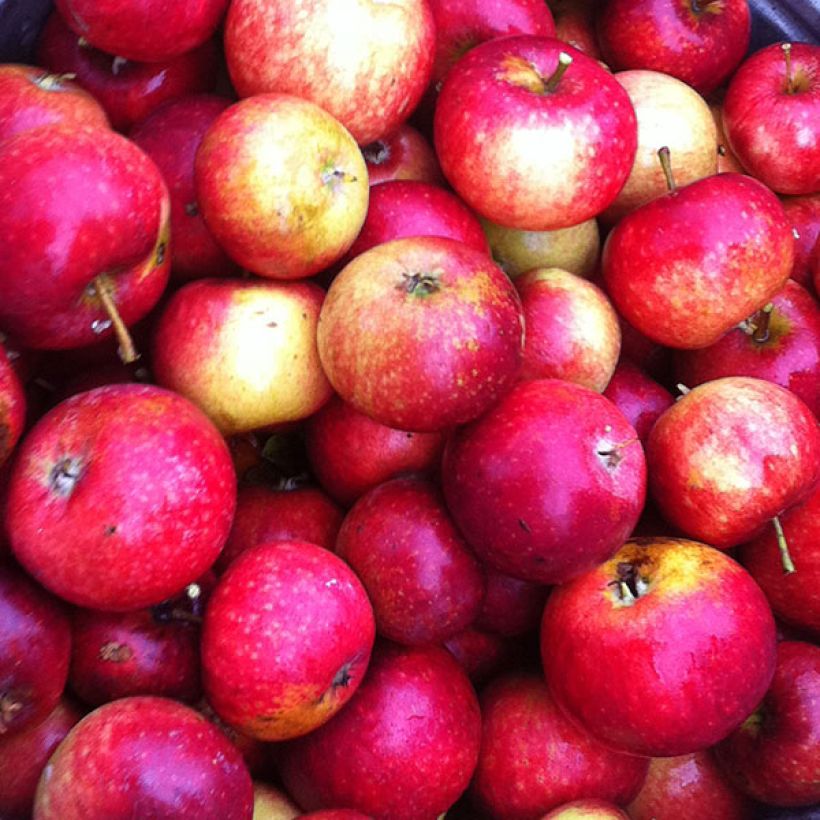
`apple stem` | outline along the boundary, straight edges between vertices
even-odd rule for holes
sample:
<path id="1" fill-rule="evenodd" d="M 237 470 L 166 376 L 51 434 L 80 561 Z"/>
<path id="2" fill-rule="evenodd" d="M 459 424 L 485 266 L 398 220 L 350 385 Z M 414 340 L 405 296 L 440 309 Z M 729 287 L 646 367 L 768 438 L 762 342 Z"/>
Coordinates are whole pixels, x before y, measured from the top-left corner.
<path id="1" fill-rule="evenodd" d="M 417 273 L 410 274 L 404 273 L 402 283 L 398 286 L 410 295 L 426 296 L 436 292 L 440 289 L 439 276 L 434 273 Z"/>
<path id="2" fill-rule="evenodd" d="M 691 392 L 691 389 L 686 386 L 686 385 L 682 383 L 676 384 L 676 389 L 680 392 L 681 396 L 678 398 L 681 398 Z"/>
<path id="3" fill-rule="evenodd" d="M 751 335 L 753 340 L 760 343 L 766 342 L 769 338 L 770 320 L 774 305 L 770 302 L 755 313 L 752 319 L 753 330 Z"/>
<path id="4" fill-rule="evenodd" d="M 780 552 L 781 561 L 783 568 L 785 574 L 795 573 L 796 569 L 789 552 L 788 545 L 779 517 L 776 516 L 771 519 L 775 529 L 778 547 Z"/>
<path id="5" fill-rule="evenodd" d="M 119 343 L 119 356 L 124 364 L 130 364 L 140 357 L 135 348 L 129 332 L 119 313 L 113 298 L 110 282 L 104 275 L 99 275 L 94 280 L 92 284 L 110 320 Z"/>
<path id="6" fill-rule="evenodd" d="M 673 192 L 677 190 L 677 188 L 672 171 L 670 150 L 667 146 L 663 146 L 658 151 L 658 155 L 669 192 Z"/>
<path id="7" fill-rule="evenodd" d="M 555 91 L 560 81 L 573 61 L 573 58 L 568 53 L 561 51 L 558 56 L 558 65 L 554 72 L 546 81 L 544 87 L 545 92 L 549 93 Z"/>
<path id="8" fill-rule="evenodd" d="M 791 43 L 787 42 L 781 45 L 784 56 L 786 71 L 786 87 L 787 93 L 791 94 L 795 93 L 793 74 L 792 70 L 791 49 Z"/>

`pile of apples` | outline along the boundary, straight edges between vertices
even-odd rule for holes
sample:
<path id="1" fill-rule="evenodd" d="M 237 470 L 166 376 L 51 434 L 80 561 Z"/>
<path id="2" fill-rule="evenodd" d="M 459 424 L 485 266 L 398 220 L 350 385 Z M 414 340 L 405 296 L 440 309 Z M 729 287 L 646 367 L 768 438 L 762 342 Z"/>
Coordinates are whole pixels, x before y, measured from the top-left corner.
<path id="1" fill-rule="evenodd" d="M 747 0 L 392 0 L 57 0 L 28 64 L 0 64 L 0 819 L 167 818 L 377 820 L 714 819 L 817 817 L 820 810 L 820 212 L 820 45 L 776 42 L 751 53 Z"/>

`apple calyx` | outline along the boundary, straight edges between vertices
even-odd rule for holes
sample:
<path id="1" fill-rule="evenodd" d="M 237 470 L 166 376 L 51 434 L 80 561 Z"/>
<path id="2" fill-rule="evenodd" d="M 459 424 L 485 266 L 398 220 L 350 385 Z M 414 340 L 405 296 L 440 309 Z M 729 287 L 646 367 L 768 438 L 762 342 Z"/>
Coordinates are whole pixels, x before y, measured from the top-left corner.
<path id="1" fill-rule="evenodd" d="M 790 574 L 795 573 L 796 569 L 790 554 L 787 541 L 780 521 L 778 516 L 773 516 L 772 522 L 775 529 L 776 537 L 781 559 L 781 563 L 785 574 Z"/>
<path id="2" fill-rule="evenodd" d="M 65 457 L 59 461 L 53 466 L 49 476 L 49 486 L 51 491 L 62 497 L 67 497 L 72 493 L 82 473 L 82 463 L 80 459 L 75 457 Z"/>
<path id="3" fill-rule="evenodd" d="M 21 711 L 24 703 L 11 692 L 0 693 L 0 736 L 6 733 L 10 724 L 14 721 L 15 715 Z"/>
<path id="4" fill-rule="evenodd" d="M 441 289 L 440 274 L 436 272 L 422 273 L 424 272 L 416 272 L 411 274 L 407 273 L 402 274 L 402 281 L 397 287 L 412 296 L 424 297 L 433 294 Z"/>
<path id="5" fill-rule="evenodd" d="M 97 296 L 110 320 L 119 344 L 118 352 L 121 360 L 124 364 L 129 364 L 139 359 L 139 354 L 135 348 L 129 332 L 118 311 L 113 296 L 113 286 L 109 276 L 105 274 L 99 274 L 89 286 L 93 295 Z M 161 244 L 157 249 L 157 255 L 160 265 L 165 252 Z M 95 332 L 99 326 L 101 332 L 108 328 L 101 325 L 94 327 Z"/>
<path id="6" fill-rule="evenodd" d="M 39 88 L 45 91 L 60 91 L 64 90 L 66 82 L 76 79 L 76 73 L 44 73 L 32 79 L 32 82 Z"/>
<path id="7" fill-rule="evenodd" d="M 616 599 L 619 604 L 626 606 L 634 605 L 637 600 L 645 595 L 649 588 L 649 583 L 639 574 L 637 564 L 630 562 L 619 562 L 616 567 L 616 579 L 610 582 L 608 586 L 614 587 L 616 592 Z"/>
<path id="8" fill-rule="evenodd" d="M 603 461 L 606 467 L 612 469 L 616 468 L 624 458 L 623 449 L 639 441 L 639 437 L 632 437 L 621 442 L 610 445 L 596 451 L 596 453 Z"/>
<path id="9" fill-rule="evenodd" d="M 195 217 L 199 215 L 200 211 L 197 201 L 193 201 L 185 204 L 184 208 L 186 215 L 191 217 Z"/>
<path id="10" fill-rule="evenodd" d="M 99 659 L 103 661 L 118 663 L 122 663 L 130 660 L 133 656 L 133 652 L 129 646 L 125 644 L 121 644 L 114 642 L 108 642 L 101 646 L 99 652 Z"/>
<path id="11" fill-rule="evenodd" d="M 540 95 L 551 93 L 556 91 L 561 79 L 573 61 L 573 59 L 568 53 L 561 51 L 558 56 L 558 64 L 555 70 L 550 76 L 545 78 L 531 62 L 516 55 L 509 55 L 504 59 L 500 79 Z"/>
<path id="12" fill-rule="evenodd" d="M 674 193 L 677 189 L 672 170 L 670 150 L 667 146 L 663 146 L 657 152 L 663 172 L 668 190 L 670 193 Z"/>
<path id="13" fill-rule="evenodd" d="M 321 172 L 321 180 L 324 185 L 335 187 L 341 182 L 357 182 L 357 177 L 353 174 L 349 173 L 331 165 L 326 165 Z"/>

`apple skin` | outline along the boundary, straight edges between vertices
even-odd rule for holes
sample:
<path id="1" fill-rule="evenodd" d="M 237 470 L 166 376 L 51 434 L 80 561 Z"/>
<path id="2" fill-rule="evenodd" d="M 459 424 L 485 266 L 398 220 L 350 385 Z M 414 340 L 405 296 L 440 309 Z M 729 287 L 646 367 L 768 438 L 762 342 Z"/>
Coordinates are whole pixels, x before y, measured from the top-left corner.
<path id="1" fill-rule="evenodd" d="M 674 403 L 672 394 L 642 371 L 628 359 L 622 357 L 602 394 L 614 403 L 636 430 L 641 442 L 645 445 L 652 427 L 662 413 Z"/>
<path id="2" fill-rule="evenodd" d="M 22 435 L 26 416 L 26 399 L 23 386 L 4 345 L 0 340 L 0 466 L 4 463 L 11 453 Z"/>
<path id="3" fill-rule="evenodd" d="M 110 54 L 116 54 L 128 59 L 147 62 L 157 62 L 181 55 L 202 44 L 214 34 L 226 10 L 229 0 L 198 0 L 194 3 L 168 4 L 162 0 L 55 0 L 56 7 L 71 28 L 95 47 Z"/>
<path id="4" fill-rule="evenodd" d="M 443 646 L 452 655 L 467 674 L 475 687 L 480 687 L 509 667 L 518 663 L 520 659 L 520 644 L 497 634 L 481 630 L 471 626 L 443 642 Z"/>
<path id="5" fill-rule="evenodd" d="M 723 123 L 730 146 L 746 170 L 773 190 L 781 194 L 804 195 L 820 192 L 820 58 L 820 46 L 807 43 L 792 43 L 791 48 L 791 61 L 795 92 L 788 92 L 785 61 L 781 44 L 773 44 L 761 49 L 746 59 L 733 76 L 727 88 L 723 103 Z M 800 156 L 800 162 L 794 162 L 792 158 Z"/>
<path id="6" fill-rule="evenodd" d="M 203 623 L 201 646 L 205 694 L 215 711 L 226 723 L 259 740 L 283 740 L 311 732 L 338 712 L 358 689 L 369 661 L 375 633 L 373 611 L 364 588 L 350 568 L 332 552 L 304 541 L 278 541 L 261 545 L 240 555 L 223 575 L 208 602 Z"/>
<path id="7" fill-rule="evenodd" d="M 634 754 L 659 757 L 683 755 L 704 749 L 725 738 L 751 713 L 766 691 L 774 673 L 776 643 L 774 618 L 763 594 L 748 573 L 728 556 L 706 545 L 683 539 L 652 538 L 629 541 L 613 558 L 551 593 L 545 608 L 541 632 L 542 659 L 551 694 L 566 712 L 606 745 Z"/>
<path id="8" fill-rule="evenodd" d="M 630 820 L 629 816 L 617 806 L 607 801 L 591 799 L 573 801 L 560 806 L 543 816 L 540 820 Z"/>
<path id="9" fill-rule="evenodd" d="M 231 103 L 229 99 L 214 95 L 203 94 L 185 96 L 166 102 L 134 126 L 128 136 L 158 165 L 168 185 L 171 199 L 170 219 L 173 242 L 171 250 L 171 275 L 178 281 L 224 275 L 235 272 L 235 265 L 218 244 L 206 226 L 197 202 L 194 174 L 194 164 L 196 152 L 207 130 L 213 122 Z"/>
<path id="10" fill-rule="evenodd" d="M 22 345 L 42 349 L 60 349 L 85 346 L 112 334 L 111 323 L 97 295 L 87 289 L 103 273 L 123 321 L 128 326 L 146 314 L 157 303 L 168 281 L 168 192 L 159 170 L 145 154 L 130 141 L 108 129 L 66 125 L 27 131 L 0 143 L 0 230 L 7 243 L 0 265 L 0 325 Z"/>
<path id="11" fill-rule="evenodd" d="M 263 485 L 251 485 L 239 488 L 236 510 L 230 534 L 214 567 L 220 572 L 224 572 L 239 555 L 264 542 L 296 540 L 307 541 L 332 551 L 343 519 L 343 512 L 326 494 L 317 488 L 308 486 L 281 490 Z"/>
<path id="12" fill-rule="evenodd" d="M 261 276 L 277 279 L 295 279 L 314 275 L 341 257 L 349 249 L 362 225 L 367 211 L 369 189 L 365 162 L 352 136 L 334 117 L 311 102 L 284 94 L 259 94 L 232 105 L 219 116 L 206 133 L 194 159 L 197 197 L 205 222 L 219 243 L 238 264 Z"/>
<path id="13" fill-rule="evenodd" d="M 538 628 L 548 592 L 546 587 L 518 579 L 495 570 L 487 566 L 484 573 L 486 590 L 481 609 L 474 625 L 478 628 L 506 637 L 513 637 Z"/>
<path id="14" fill-rule="evenodd" d="M 216 84 L 220 50 L 215 40 L 209 40 L 198 47 L 175 58 L 157 63 L 134 62 L 93 48 L 71 31 L 58 13 L 54 12 L 48 19 L 40 35 L 36 55 L 37 64 L 56 74 L 75 74 L 76 83 L 90 93 L 105 110 L 113 128 L 125 132 L 165 101 L 188 94 L 210 92 Z"/>
<path id="15" fill-rule="evenodd" d="M 43 771 L 36 793 L 34 815 L 39 820 L 67 820 L 71 818 L 112 818 L 132 816 L 135 805 L 147 816 L 163 817 L 180 816 L 229 820 L 251 820 L 254 793 L 251 778 L 238 752 L 224 736 L 201 715 L 189 707 L 168 699 L 147 696 L 121 699 L 100 707 L 78 722 L 59 745 Z"/>
<path id="16" fill-rule="evenodd" d="M 747 0 L 727 0 L 720 4 L 666 0 L 610 0 L 602 9 L 597 19 L 598 41 L 605 61 L 615 70 L 646 69 L 666 73 L 683 81 L 703 95 L 709 94 L 732 74 L 746 54 L 750 42 L 751 16 Z"/>
<path id="17" fill-rule="evenodd" d="M 0 739 L 12 736 L 35 725 L 46 717 L 56 706 L 64 690 L 68 674 L 71 649 L 71 634 L 68 618 L 62 605 L 15 568 L 4 564 L 0 566 Z"/>
<path id="18" fill-rule="evenodd" d="M 336 392 L 354 407 L 382 424 L 409 431 L 432 432 L 467 422 L 481 414 L 511 386 L 519 372 L 523 347 L 523 313 L 515 287 L 488 255 L 455 240 L 442 237 L 408 237 L 381 244 L 353 259 L 335 278 L 327 294 L 319 318 L 317 341 L 322 366 Z"/>
<path id="19" fill-rule="evenodd" d="M 160 603 L 193 582 L 213 564 L 228 535 L 236 501 L 236 480 L 228 448 L 216 429 L 200 411 L 181 396 L 151 385 L 123 384 L 102 387 L 70 397 L 40 419 L 21 443 L 8 490 L 5 528 L 14 553 L 25 569 L 47 588 L 79 606 L 110 611 L 127 611 Z"/>
<path id="20" fill-rule="evenodd" d="M 756 536 L 775 517 L 807 495 L 820 473 L 820 430 L 812 411 L 790 391 L 766 381 L 744 377 L 728 377 L 711 381 L 694 388 L 663 413 L 651 431 L 646 448 L 650 493 L 664 517 L 688 536 L 724 550 Z"/>
<path id="21" fill-rule="evenodd" d="M 301 812 L 289 798 L 281 790 L 263 782 L 254 781 L 254 797 L 253 820 L 294 820 L 303 816 Z"/>
<path id="22" fill-rule="evenodd" d="M 579 384 L 599 393 L 603 392 L 612 376 L 619 358 L 621 343 L 621 333 L 616 313 L 605 293 L 587 280 L 558 268 L 537 268 L 517 278 L 515 284 L 521 298 L 525 320 L 525 345 L 521 379 L 557 378 Z"/>
<path id="23" fill-rule="evenodd" d="M 366 162 L 370 186 L 392 180 L 414 180 L 442 186 L 445 182 L 435 152 L 426 138 L 416 128 L 404 122 L 392 132 L 361 147 Z"/>
<path id="24" fill-rule="evenodd" d="M 51 74 L 34 66 L 10 64 L 0 65 L 0 141 L 33 128 L 64 123 L 104 128 L 109 126 L 108 116 L 98 102 L 86 91 L 70 79 Z"/>
<path id="25" fill-rule="evenodd" d="M 767 380 L 786 388 L 803 400 L 816 416 L 820 417 L 820 312 L 815 298 L 791 278 L 771 300 L 773 307 L 769 316 L 765 338 L 756 341 L 753 326 L 761 321 L 757 314 L 750 317 L 745 328 L 737 327 L 730 330 L 711 346 L 696 350 L 674 351 L 673 358 L 675 380 L 691 388 L 708 381 L 730 376 L 747 376 Z"/>
<path id="26" fill-rule="evenodd" d="M 818 483 L 806 499 L 787 510 L 780 518 L 790 554 L 796 568 L 794 573 L 784 574 L 779 555 L 774 528 L 766 529 L 756 538 L 741 546 L 737 557 L 764 591 L 776 617 L 789 624 L 820 637 L 820 551 L 816 548 L 820 540 L 820 483 Z"/>
<path id="27" fill-rule="evenodd" d="M 715 124 L 717 136 L 717 169 L 718 173 L 730 172 L 744 174 L 745 170 L 729 146 L 723 125 L 722 112 L 722 104 L 711 102 L 710 107 Z"/>
<path id="28" fill-rule="evenodd" d="M 305 0 L 295 3 L 280 0 L 232 0 L 225 24 L 224 49 L 231 80 L 241 98 L 274 91 L 298 96 L 321 106 L 347 128 L 362 146 L 391 133 L 404 122 L 420 100 L 430 78 L 434 56 L 435 34 L 433 15 L 426 0 L 398 0 L 388 5 L 370 0 Z"/>
<path id="29" fill-rule="evenodd" d="M 610 205 L 628 177 L 637 147 L 637 126 L 633 108 L 625 89 L 594 60 L 555 39 L 521 35 L 490 40 L 470 50 L 449 73 L 437 101 L 434 124 L 434 142 L 444 175 L 463 200 L 481 216 L 505 226 L 532 231 L 552 230 L 577 224 L 597 215 Z M 571 56 L 573 61 L 553 92 L 547 89 L 547 81 L 556 69 L 561 51 Z"/>
<path id="30" fill-rule="evenodd" d="M 542 677 L 533 673 L 507 673 L 491 682 L 481 693 L 482 725 L 482 742 L 478 765 L 470 789 L 470 797 L 477 806 L 488 811 L 489 817 L 507 820 L 530 820 L 566 802 L 580 798 L 598 798 L 626 804 L 637 792 L 647 771 L 648 760 L 608 749 L 568 718 L 553 700 Z"/>
<path id="31" fill-rule="evenodd" d="M 612 225 L 626 213 L 667 192 L 667 184 L 657 153 L 662 146 L 668 147 L 676 169 L 676 183 L 681 186 L 717 173 L 718 160 L 716 127 L 709 105 L 692 87 L 670 75 L 655 71 L 643 70 L 617 72 L 614 77 L 626 90 L 634 107 L 638 128 L 638 145 L 634 163 L 625 184 L 613 202 L 602 215 L 602 219 Z"/>
<path id="32" fill-rule="evenodd" d="M 441 643 L 472 624 L 480 610 L 485 589 L 483 574 L 480 566 L 448 515 L 437 486 L 423 479 L 407 477 L 393 479 L 371 490 L 359 499 L 347 514 L 338 535 L 335 552 L 350 565 L 364 585 L 372 604 L 379 635 L 404 645 Z"/>
<path id="33" fill-rule="evenodd" d="M 370 816 L 354 810 L 348 809 L 329 809 L 298 815 L 303 820 L 373 820 Z"/>
<path id="34" fill-rule="evenodd" d="M 454 431 L 445 448 L 442 467 L 442 484 L 447 506 L 456 523 L 480 559 L 499 571 L 537 584 L 562 583 L 609 558 L 626 540 L 638 519 L 645 500 L 646 470 L 643 452 L 634 429 L 611 402 L 587 388 L 554 378 L 520 383 L 479 419 Z"/>
<path id="35" fill-rule="evenodd" d="M 277 282 L 254 279 L 202 279 L 187 283 L 169 298 L 155 324 L 152 341 L 152 366 L 157 383 L 181 394 L 201 408 L 225 436 L 306 418 L 319 409 L 333 393 L 321 366 L 316 341 L 317 326 L 325 292 L 314 282 Z"/>
<path id="36" fill-rule="evenodd" d="M 716 747 L 715 752 L 718 761 L 731 781 L 750 796 L 764 803 L 785 807 L 809 805 L 820 801 L 820 713 L 817 708 L 820 697 L 820 647 L 803 641 L 781 641 L 777 648 L 777 665 L 771 685 L 757 710 L 734 732 Z"/>
<path id="37" fill-rule="evenodd" d="M 767 302 L 783 287 L 792 270 L 794 238 L 780 201 L 763 184 L 747 176 L 726 173 L 702 179 L 657 198 L 626 215 L 607 236 L 602 255 L 602 270 L 607 292 L 621 315 L 645 335 L 664 346 L 687 349 L 706 347 Z"/>
<path id="38" fill-rule="evenodd" d="M 554 17 L 555 29 L 555 37 L 599 61 L 603 61 L 595 30 L 595 19 L 597 15 L 597 0 L 551 0 L 550 7 Z"/>
<path id="39" fill-rule="evenodd" d="M 80 709 L 68 700 L 62 699 L 44 719 L 24 730 L 8 736 L 0 736 L 0 816 L 7 820 L 28 820 L 31 816 L 36 788 L 43 769 L 54 750 L 68 732 L 81 718 L 83 714 Z"/>
<path id="40" fill-rule="evenodd" d="M 633 820 L 677 820 L 688 817 L 697 817 L 703 820 L 752 820 L 753 814 L 752 802 L 726 779 L 709 749 L 681 756 L 651 759 L 646 778 L 638 794 L 628 805 L 629 817 Z"/>
<path id="41" fill-rule="evenodd" d="M 787 217 L 792 225 L 795 238 L 795 252 L 794 265 L 790 277 L 806 288 L 811 290 L 811 262 L 812 252 L 820 236 L 820 193 L 812 195 L 788 197 L 783 197 L 782 201 Z"/>
<path id="42" fill-rule="evenodd" d="M 343 711 L 323 727 L 284 746 L 279 768 L 286 789 L 307 811 L 342 805 L 354 808 L 379 820 L 414 820 L 439 816 L 466 790 L 478 759 L 481 730 L 481 719 L 477 697 L 464 671 L 447 651 L 439 647 L 404 648 L 386 642 L 376 647 L 365 681 Z"/>

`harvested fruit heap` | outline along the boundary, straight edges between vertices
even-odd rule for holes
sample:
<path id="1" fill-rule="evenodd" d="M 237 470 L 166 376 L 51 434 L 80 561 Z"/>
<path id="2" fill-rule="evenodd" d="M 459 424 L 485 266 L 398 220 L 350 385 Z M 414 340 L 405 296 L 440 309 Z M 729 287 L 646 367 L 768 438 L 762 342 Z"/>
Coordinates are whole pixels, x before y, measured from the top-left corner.
<path id="1" fill-rule="evenodd" d="M 820 44 L 761 41 L 746 0 L 395 0 L 54 0 L 7 0 L 0 20 L 0 432 L 0 819 L 189 818 L 223 820 L 543 820 L 550 818 L 705 820 L 817 817 L 820 792 Z"/>

